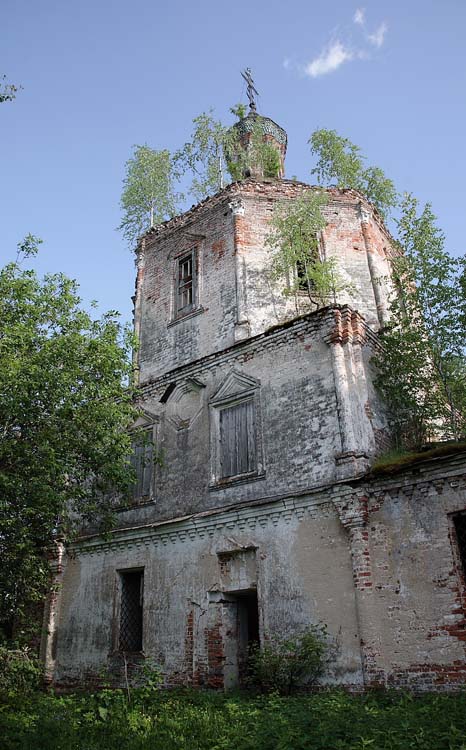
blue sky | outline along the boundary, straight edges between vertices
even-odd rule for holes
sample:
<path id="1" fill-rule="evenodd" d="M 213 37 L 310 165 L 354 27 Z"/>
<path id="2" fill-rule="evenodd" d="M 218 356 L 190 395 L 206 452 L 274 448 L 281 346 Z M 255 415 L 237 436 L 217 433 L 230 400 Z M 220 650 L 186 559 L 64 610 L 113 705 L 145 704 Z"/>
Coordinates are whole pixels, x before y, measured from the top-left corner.
<path id="1" fill-rule="evenodd" d="M 192 118 L 212 106 L 223 121 L 230 122 L 229 106 L 246 99 L 240 70 L 251 66 L 260 96 L 259 111 L 273 118 L 288 131 L 287 174 L 311 182 L 312 160 L 306 140 L 317 127 L 333 128 L 359 145 L 371 163 L 381 166 L 401 190 L 410 190 L 422 201 L 430 201 L 447 238 L 447 247 L 454 255 L 466 252 L 465 172 L 466 92 L 466 0 L 368 0 L 362 3 L 339 0 L 330 3 L 296 0 L 237 0 L 233 3 L 209 0 L 160 2 L 111 0 L 3 0 L 0 36 L 0 72 L 6 73 L 10 82 L 23 85 L 14 103 L 0 105 L 0 262 L 13 258 L 17 242 L 29 231 L 45 240 L 35 265 L 40 272 L 61 270 L 79 281 L 85 303 L 97 298 L 100 310 L 117 309 L 129 320 L 134 283 L 133 259 L 116 228 L 120 220 L 119 203 L 125 162 L 136 143 L 175 150 L 189 138 Z"/>

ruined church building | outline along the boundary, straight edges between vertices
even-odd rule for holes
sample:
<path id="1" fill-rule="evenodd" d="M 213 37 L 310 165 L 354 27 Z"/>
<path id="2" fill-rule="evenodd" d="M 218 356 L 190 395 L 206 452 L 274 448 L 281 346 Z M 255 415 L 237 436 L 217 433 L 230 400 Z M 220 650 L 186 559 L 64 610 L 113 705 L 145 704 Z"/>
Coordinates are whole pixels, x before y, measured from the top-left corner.
<path id="1" fill-rule="evenodd" d="M 190 685 L 228 689 L 239 685 L 249 644 L 300 632 L 311 623 L 324 623 L 340 648 L 323 682 L 358 689 L 373 685 L 444 689 L 466 684 L 466 464 L 460 455 L 426 460 L 387 476 L 370 474 L 371 464 L 389 445 L 386 415 L 375 388 L 371 358 L 388 311 L 391 239 L 376 211 L 358 191 L 329 188 L 325 209 L 326 228 L 319 235 L 319 253 L 335 260 L 349 290 L 341 293 L 336 304 L 319 309 L 300 309 L 269 280 L 270 249 L 266 244 L 272 213 L 279 202 L 292 201 L 310 186 L 283 178 L 287 137 L 282 127 L 252 110 L 237 124 L 246 150 L 252 121 L 260 124 L 266 141 L 275 147 L 281 159 L 281 177 L 270 180 L 255 172 L 145 235 L 138 250 L 134 321 L 139 343 L 137 362 L 142 415 L 137 424 L 147 430 L 148 442 L 138 449 L 139 474 L 132 504 L 118 510 L 116 528 L 105 538 L 88 530 L 59 554 L 52 566 L 56 585 L 47 602 L 42 650 L 49 683 L 71 685 L 94 679 L 106 669 L 117 671 L 125 661 L 132 667 L 147 660 L 161 668 L 167 685 Z M 153 461 L 153 445 L 163 461 Z"/>

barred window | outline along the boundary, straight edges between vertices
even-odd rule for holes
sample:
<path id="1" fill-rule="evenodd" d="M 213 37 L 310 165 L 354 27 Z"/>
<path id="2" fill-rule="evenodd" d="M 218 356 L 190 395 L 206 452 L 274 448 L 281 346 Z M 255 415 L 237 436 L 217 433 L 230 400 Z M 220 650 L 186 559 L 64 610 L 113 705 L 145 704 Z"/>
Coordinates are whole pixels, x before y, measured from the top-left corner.
<path id="1" fill-rule="evenodd" d="M 119 650 L 126 652 L 135 652 L 142 651 L 143 623 L 143 570 L 136 570 L 134 571 L 120 572 L 121 591 L 120 610 L 119 639 Z"/>
<path id="2" fill-rule="evenodd" d="M 220 475 L 222 479 L 255 471 L 257 467 L 254 401 L 250 399 L 233 405 L 221 408 L 219 412 L 219 431 L 220 449 L 219 453 L 220 463 Z"/>
<path id="3" fill-rule="evenodd" d="M 152 492 L 152 487 L 154 463 L 154 453 L 153 426 L 140 431 L 134 436 L 132 443 L 132 453 L 130 459 L 131 464 L 136 474 L 136 480 L 133 487 L 133 500 L 150 499 Z"/>

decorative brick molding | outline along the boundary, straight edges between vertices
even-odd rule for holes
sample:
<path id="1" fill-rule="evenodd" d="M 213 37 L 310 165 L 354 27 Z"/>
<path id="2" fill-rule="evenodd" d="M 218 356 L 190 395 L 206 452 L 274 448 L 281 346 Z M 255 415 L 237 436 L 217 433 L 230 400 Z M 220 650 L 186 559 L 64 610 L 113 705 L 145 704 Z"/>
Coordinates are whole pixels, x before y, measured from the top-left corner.
<path id="1" fill-rule="evenodd" d="M 346 305 L 333 308 L 334 322 L 334 326 L 326 338 L 327 343 L 332 344 L 339 344 L 343 345 L 349 343 L 363 345 L 366 341 L 368 328 L 363 316 L 357 311 Z"/>

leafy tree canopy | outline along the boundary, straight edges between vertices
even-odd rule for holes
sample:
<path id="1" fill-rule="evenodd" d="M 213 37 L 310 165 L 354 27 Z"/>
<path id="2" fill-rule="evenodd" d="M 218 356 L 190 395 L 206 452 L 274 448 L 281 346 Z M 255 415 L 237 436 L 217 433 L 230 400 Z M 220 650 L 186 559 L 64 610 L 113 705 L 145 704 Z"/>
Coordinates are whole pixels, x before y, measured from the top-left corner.
<path id="1" fill-rule="evenodd" d="M 183 197 L 175 192 L 175 183 L 179 176 L 173 159 L 168 150 L 155 150 L 146 145 L 135 145 L 133 156 L 126 162 L 126 174 L 123 182 L 124 186 L 120 203 L 123 214 L 122 220 L 118 228 L 128 242 L 130 246 L 134 247 L 138 238 L 155 225 L 173 217 L 178 211 L 178 202 Z"/>
<path id="2" fill-rule="evenodd" d="M 135 417 L 131 391 L 127 386 L 130 375 L 129 360 L 132 338 L 120 324 L 116 313 L 109 312 L 96 321 L 81 308 L 76 283 L 61 274 L 48 275 L 41 281 L 33 271 L 21 269 L 21 258 L 35 253 L 39 241 L 30 234 L 19 247 L 19 258 L 0 270 L 0 559 L 0 622 L 9 627 L 23 618 L 31 604 L 42 596 L 47 580 L 47 566 L 43 553 L 57 534 L 72 533 L 75 514 L 104 523 L 109 519 L 112 494 L 128 490 L 134 477 L 127 460 L 130 451 L 129 426 Z"/>
<path id="3" fill-rule="evenodd" d="M 378 385 L 390 409 L 394 422 L 394 433 L 401 446 L 417 446 L 429 440 L 444 438 L 460 438 L 466 431 L 466 367 L 464 337 L 466 318 L 466 256 L 455 258 L 446 252 L 444 235 L 436 224 L 436 219 L 429 203 L 421 211 L 417 200 L 407 193 L 402 200 L 400 217 L 396 221 L 399 240 L 399 250 L 392 259 L 392 270 L 395 287 L 390 306 L 391 322 L 381 334 L 383 349 L 378 358 Z"/>
<path id="4" fill-rule="evenodd" d="M 317 164 L 311 172 L 317 176 L 318 182 L 322 185 L 335 184 L 339 187 L 356 189 L 363 193 L 376 207 L 385 219 L 388 215 L 391 209 L 397 205 L 398 199 L 394 184 L 379 167 L 364 167 L 365 157 L 361 155 L 360 148 L 333 130 L 319 129 L 312 134 L 309 140 L 311 151 L 317 158 Z"/>
<path id="5" fill-rule="evenodd" d="M 223 188 L 226 178 L 225 170 L 224 145 L 226 129 L 219 120 L 214 119 L 212 110 L 202 113 L 193 120 L 194 127 L 191 140 L 185 144 L 181 150 L 176 153 L 175 158 L 176 163 L 182 173 L 190 171 L 193 177 L 189 192 L 195 199 L 199 201 Z"/>

